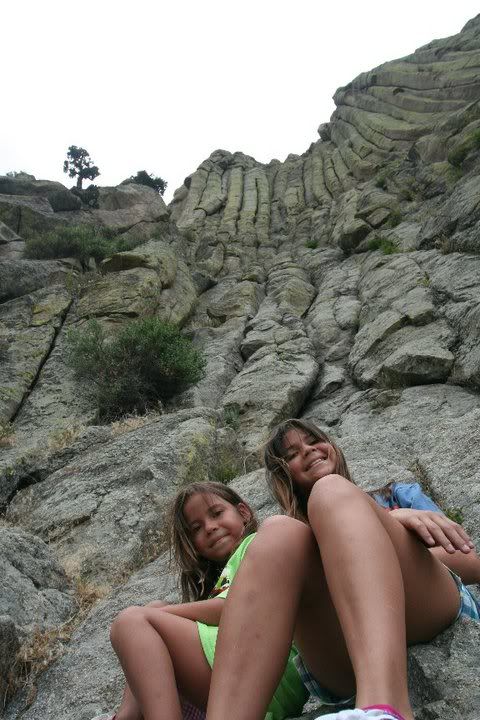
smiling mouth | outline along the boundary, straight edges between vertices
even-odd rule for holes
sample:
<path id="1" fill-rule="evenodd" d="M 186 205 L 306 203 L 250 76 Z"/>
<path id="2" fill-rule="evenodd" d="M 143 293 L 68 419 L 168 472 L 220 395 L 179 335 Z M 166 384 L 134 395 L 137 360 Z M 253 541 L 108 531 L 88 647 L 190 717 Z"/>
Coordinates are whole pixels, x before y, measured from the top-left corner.
<path id="1" fill-rule="evenodd" d="M 225 535 L 218 538 L 211 544 L 210 548 L 214 548 L 217 544 L 227 537 L 227 535 Z"/>
<path id="2" fill-rule="evenodd" d="M 316 466 L 319 465 L 323 464 L 327 462 L 328 458 L 317 458 L 307 467 L 307 471 Z"/>

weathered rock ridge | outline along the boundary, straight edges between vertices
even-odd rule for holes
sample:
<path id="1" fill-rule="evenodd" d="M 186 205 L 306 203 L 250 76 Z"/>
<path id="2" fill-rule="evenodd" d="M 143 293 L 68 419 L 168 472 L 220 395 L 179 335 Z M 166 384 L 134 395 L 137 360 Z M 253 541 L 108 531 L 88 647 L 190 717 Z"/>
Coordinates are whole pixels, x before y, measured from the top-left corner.
<path id="1" fill-rule="evenodd" d="M 0 435 L 1 568 L 0 613 L 0 690 L 5 693 L 12 656 L 41 633 L 50 634 L 59 657 L 37 680 L 35 698 L 29 688 L 14 695 L 6 710 L 7 720 L 85 720 L 119 702 L 122 677 L 108 644 L 108 625 L 117 611 L 129 604 L 178 597 L 164 550 L 162 511 L 178 487 L 192 479 L 231 478 L 264 517 L 276 510 L 265 487 L 257 452 L 270 428 L 289 415 L 312 418 L 337 438 L 361 487 L 375 487 L 391 480 L 420 481 L 446 511 L 456 511 L 478 545 L 480 535 L 480 15 L 455 36 L 432 42 L 408 56 L 362 74 L 335 94 L 336 111 L 319 129 L 320 138 L 303 154 L 264 165 L 243 154 L 217 150 L 178 188 L 169 209 L 152 189 L 131 185 L 101 189 L 100 209 L 55 212 L 48 198 L 66 188 L 30 177 L 0 178 Z M 112 334 L 129 319 L 154 315 L 174 322 L 187 330 L 208 358 L 205 378 L 158 414 L 98 426 L 94 405 L 65 362 L 66 332 L 94 317 Z M 480 720 L 480 698 L 475 682 L 480 661 L 480 629 L 465 621 L 409 655 L 412 695 L 419 720 Z M 31 261 L 23 256 L 25 240 L 54 228 L 85 223 L 100 226 L 117 235 L 141 234 L 144 244 L 86 268 L 70 258 Z M 54 634 L 75 616 L 85 583 L 108 593 L 77 626 L 70 641 Z"/>

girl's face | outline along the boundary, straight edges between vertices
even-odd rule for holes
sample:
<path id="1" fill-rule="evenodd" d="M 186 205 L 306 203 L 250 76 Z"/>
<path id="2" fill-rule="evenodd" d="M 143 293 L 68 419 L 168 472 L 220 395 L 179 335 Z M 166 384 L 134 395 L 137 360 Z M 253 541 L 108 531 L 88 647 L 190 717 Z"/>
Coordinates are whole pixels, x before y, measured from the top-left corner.
<path id="1" fill-rule="evenodd" d="M 251 518 L 251 512 L 245 504 L 241 503 L 235 506 L 217 495 L 213 494 L 194 493 L 185 503 L 183 509 L 184 517 L 189 527 L 192 541 L 198 553 L 206 559 L 221 562 L 229 558 L 236 549 L 244 537 L 245 525 Z"/>
<path id="2" fill-rule="evenodd" d="M 318 439 L 301 429 L 291 429 L 286 433 L 283 443 L 285 453 L 284 458 L 288 466 L 293 483 L 306 495 L 308 496 L 313 486 L 317 480 L 336 471 L 337 461 L 337 454 L 330 443 Z"/>

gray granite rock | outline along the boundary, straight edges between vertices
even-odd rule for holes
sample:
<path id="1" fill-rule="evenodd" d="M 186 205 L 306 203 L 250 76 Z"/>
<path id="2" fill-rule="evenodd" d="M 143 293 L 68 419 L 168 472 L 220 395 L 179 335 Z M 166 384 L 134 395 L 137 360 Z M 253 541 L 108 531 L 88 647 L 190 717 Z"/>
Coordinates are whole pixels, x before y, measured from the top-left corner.
<path id="1" fill-rule="evenodd" d="M 147 425 L 115 437 L 111 442 L 80 454 L 44 480 L 19 491 L 10 504 L 7 514 L 9 519 L 48 541 L 72 574 L 94 579 L 98 582 L 117 581 L 132 568 L 144 562 L 153 545 L 161 543 L 161 516 L 168 498 L 185 482 L 215 477 L 215 469 L 226 464 L 234 468 L 241 457 L 229 434 L 218 435 L 215 428 L 216 414 L 211 411 L 199 409 L 165 415 Z"/>
<path id="2" fill-rule="evenodd" d="M 20 642 L 17 629 L 13 620 L 9 615 L 0 615 L 0 690 L 2 697 L 6 697 L 12 676 L 12 658 L 15 658 L 20 648 Z"/>
<path id="3" fill-rule="evenodd" d="M 0 527 L 0 544 L 2 551 L 0 566 L 2 585 L 0 592 L 0 616 L 9 616 L 13 621 L 22 639 L 36 631 L 50 629 L 64 622 L 71 617 L 76 609 L 76 605 L 65 572 L 58 562 L 51 548 L 37 537 L 19 528 Z"/>
<path id="4" fill-rule="evenodd" d="M 0 180 L 0 247 L 0 270 L 4 302 L 0 307 L 0 383 L 5 388 L 3 418 L 14 422 L 0 434 L 0 501 L 18 527 L 48 541 L 63 562 L 96 581 L 125 580 L 106 601 L 98 603 L 59 658 L 38 681 L 38 699 L 22 714 L 27 695 L 17 695 L 7 711 L 7 718 L 87 718 L 118 703 L 123 679 L 107 643 L 108 624 L 122 606 L 155 598 L 174 599 L 174 581 L 160 552 L 159 517 L 168 498 L 183 481 L 209 477 L 228 479 L 250 468 L 254 472 L 234 478 L 234 485 L 252 501 L 262 518 L 277 510 L 267 494 L 257 452 L 272 425 L 292 414 L 312 418 L 337 438 L 361 487 L 379 487 L 388 480 L 419 481 L 443 508 L 459 514 L 472 537 L 479 543 L 480 297 L 479 233 L 480 15 L 454 36 L 429 43 L 412 54 L 362 73 L 335 94 L 336 110 L 305 153 L 262 164 L 242 153 L 216 150 L 183 182 L 168 210 L 152 189 L 130 185 L 100 189 L 100 209 L 53 213 L 47 197 L 55 188 L 30 176 Z M 95 427 L 95 411 L 65 364 L 65 330 L 95 316 L 110 333 L 130 318 L 157 315 L 183 326 L 207 357 L 205 378 L 196 386 L 170 402 L 166 414 L 139 422 L 122 435 L 116 426 Z M 411 692 L 418 720 L 479 719 L 480 711 L 474 678 L 478 660 L 478 628 L 461 622 L 433 642 L 410 650 Z M 132 251 L 117 254 L 70 285 L 67 278 L 57 296 L 52 289 L 55 266 L 22 260 L 23 238 L 62 224 L 94 223 L 146 242 Z M 9 618 L 0 620 L 0 668 L 12 636 Z M 313 718 L 321 711 L 309 707 L 304 717 Z M 68 264 L 66 273 L 78 274 L 82 269 Z"/>

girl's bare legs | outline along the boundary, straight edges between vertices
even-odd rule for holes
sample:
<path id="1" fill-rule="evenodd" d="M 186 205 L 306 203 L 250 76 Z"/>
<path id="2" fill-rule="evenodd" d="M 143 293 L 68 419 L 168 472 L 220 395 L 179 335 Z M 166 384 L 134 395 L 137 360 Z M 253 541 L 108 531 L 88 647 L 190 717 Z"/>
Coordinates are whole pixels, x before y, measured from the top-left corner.
<path id="1" fill-rule="evenodd" d="M 448 572 L 416 538 L 393 519 L 368 496 L 343 478 L 332 475 L 315 484 L 309 499 L 309 519 L 320 549 L 326 578 L 340 621 L 354 670 L 357 689 L 357 705 L 361 707 L 377 703 L 391 704 L 408 718 L 413 718 L 408 698 L 406 664 L 406 644 L 430 639 L 452 622 L 458 610 L 459 603 L 458 590 Z"/>
<path id="2" fill-rule="evenodd" d="M 129 686 L 145 720 L 181 720 L 179 692 L 198 707 L 205 708 L 207 703 L 211 671 L 202 649 L 195 621 L 166 613 L 155 607 L 131 607 L 121 612 L 112 625 L 111 634 L 112 644 L 119 658 Z"/>
<path id="3" fill-rule="evenodd" d="M 115 715 L 115 720 L 142 720 L 142 713 L 137 701 L 130 689 L 128 682 L 125 686 L 120 706 Z"/>
<path id="4" fill-rule="evenodd" d="M 321 626 L 321 647 L 327 657 L 324 676 L 331 681 L 330 688 L 350 695 L 354 687 L 354 677 L 337 617 L 328 592 L 315 539 L 309 526 L 283 515 L 265 520 L 249 548 L 230 589 L 222 615 L 216 649 L 207 716 L 211 720 L 261 720 L 284 670 L 298 615 L 303 616 L 303 603 L 310 608 L 315 625 Z M 302 589 L 308 584 L 313 591 L 302 596 Z"/>
<path id="5" fill-rule="evenodd" d="M 126 683 L 123 694 L 121 703 L 115 715 L 116 720 L 142 720 L 142 713 L 137 701 L 130 689 L 127 682 Z M 164 607 L 168 604 L 162 601 L 153 601 L 147 604 L 147 607 Z"/>
<path id="6" fill-rule="evenodd" d="M 309 502 L 309 520 L 321 551 L 323 567 L 319 559 L 314 560 L 305 535 L 290 518 L 279 518 L 265 526 L 251 545 L 231 588 L 222 617 L 208 709 L 208 720 L 221 720 L 229 712 L 230 720 L 260 720 L 281 676 L 293 634 L 307 666 L 322 684 L 338 694 L 349 695 L 357 687 L 357 707 L 380 703 L 393 705 L 409 720 L 413 717 L 408 698 L 406 676 L 406 643 L 430 639 L 454 620 L 459 604 L 458 591 L 448 572 L 420 542 L 359 489 L 342 477 L 330 475 L 315 483 Z"/>

